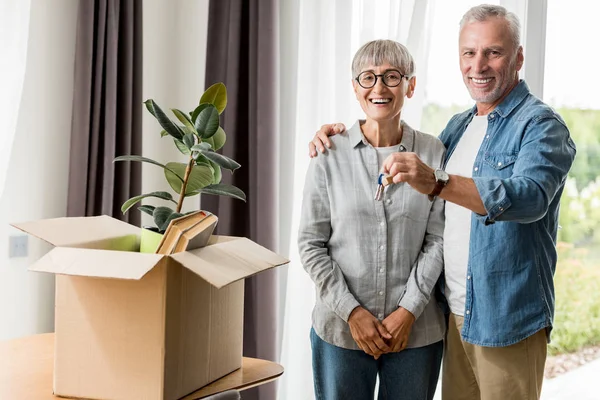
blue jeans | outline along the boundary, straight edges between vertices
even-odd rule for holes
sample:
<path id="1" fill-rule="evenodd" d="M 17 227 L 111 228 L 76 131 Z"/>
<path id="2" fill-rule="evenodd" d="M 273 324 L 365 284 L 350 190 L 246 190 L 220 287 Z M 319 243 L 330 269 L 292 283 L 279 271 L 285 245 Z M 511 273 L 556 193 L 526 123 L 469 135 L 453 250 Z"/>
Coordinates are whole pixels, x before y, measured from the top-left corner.
<path id="1" fill-rule="evenodd" d="M 443 350 L 443 342 L 441 341 L 424 347 L 407 349 L 397 353 L 384 354 L 377 360 L 360 350 L 349 350 L 332 345 L 324 341 L 311 329 L 310 335 L 311 339 L 315 395 L 317 400 L 365 400 L 374 398 L 376 379 L 379 374 L 379 400 L 429 400 L 433 399 L 438 379 Z"/>

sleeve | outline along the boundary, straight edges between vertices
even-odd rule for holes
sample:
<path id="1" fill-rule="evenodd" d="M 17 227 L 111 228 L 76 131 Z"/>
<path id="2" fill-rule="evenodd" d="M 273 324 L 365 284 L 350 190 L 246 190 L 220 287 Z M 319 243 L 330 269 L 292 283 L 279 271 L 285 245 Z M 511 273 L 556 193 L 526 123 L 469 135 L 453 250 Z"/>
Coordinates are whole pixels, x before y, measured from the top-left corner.
<path id="1" fill-rule="evenodd" d="M 554 116 L 534 118 L 527 128 L 521 147 L 514 163 L 512 174 L 509 178 L 504 179 L 496 177 L 474 177 L 473 179 L 486 210 L 487 215 L 479 215 L 475 214 L 478 221 L 487 225 L 499 221 L 511 221 L 523 223 L 530 223 L 541 219 L 547 212 L 550 205 L 563 185 L 576 153 L 575 145 L 571 139 L 567 127 Z"/>
<path id="2" fill-rule="evenodd" d="M 298 243 L 300 258 L 304 268 L 315 284 L 317 294 L 331 310 L 346 322 L 353 309 L 360 305 L 349 289 L 342 271 L 337 263 L 331 259 L 327 246 L 331 232 L 331 216 L 330 201 L 327 186 L 327 179 L 323 164 L 326 159 L 327 155 L 319 155 L 319 157 L 311 159 L 307 173 L 304 189 L 300 223 L 298 235 Z"/>
<path id="3" fill-rule="evenodd" d="M 443 269 L 443 235 L 445 220 L 444 209 L 445 201 L 438 196 L 434 201 L 432 205 L 427 223 L 423 245 L 415 263 L 412 267 L 406 286 L 405 291 L 398 302 L 398 306 L 404 308 L 412 313 L 417 320 L 429 302 L 440 275 Z M 442 156 L 439 163 L 438 168 L 443 165 L 444 156 Z"/>

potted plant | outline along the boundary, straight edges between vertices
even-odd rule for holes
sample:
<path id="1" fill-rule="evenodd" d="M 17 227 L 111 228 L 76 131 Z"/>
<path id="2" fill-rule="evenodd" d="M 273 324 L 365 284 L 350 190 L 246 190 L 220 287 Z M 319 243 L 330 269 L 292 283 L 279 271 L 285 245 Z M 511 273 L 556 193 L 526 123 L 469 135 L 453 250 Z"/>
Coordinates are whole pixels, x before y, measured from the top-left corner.
<path id="1" fill-rule="evenodd" d="M 130 198 L 120 208 L 124 214 L 136 204 L 147 198 L 157 198 L 175 203 L 173 207 L 143 204 L 138 207 L 139 210 L 152 216 L 155 226 L 142 229 L 142 242 L 151 240 L 150 248 L 159 241 L 172 219 L 185 215 L 181 211 L 184 199 L 202 194 L 223 195 L 246 201 L 246 197 L 243 191 L 234 186 L 221 183 L 222 167 L 233 172 L 241 166 L 234 160 L 215 152 L 225 145 L 226 135 L 220 124 L 220 115 L 225 109 L 227 102 L 226 86 L 222 83 L 216 83 L 207 89 L 202 96 L 197 107 L 189 113 L 176 109 L 170 109 L 181 124 L 174 123 L 151 98 L 144 102 L 147 109 L 156 119 L 162 128 L 161 137 L 169 137 L 180 152 L 189 157 L 187 163 L 175 162 L 162 163 L 139 155 L 127 155 L 116 157 L 113 161 L 136 161 L 149 163 L 163 168 L 165 178 L 175 195 L 168 191 L 155 191 Z"/>

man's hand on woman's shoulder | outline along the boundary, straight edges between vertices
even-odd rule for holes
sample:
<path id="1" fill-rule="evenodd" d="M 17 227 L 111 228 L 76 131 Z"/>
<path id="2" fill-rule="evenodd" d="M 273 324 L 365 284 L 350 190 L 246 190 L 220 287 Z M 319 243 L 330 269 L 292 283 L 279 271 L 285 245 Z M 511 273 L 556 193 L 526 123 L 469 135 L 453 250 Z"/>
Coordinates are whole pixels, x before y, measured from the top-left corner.
<path id="1" fill-rule="evenodd" d="M 319 131 L 317 131 L 313 139 L 309 144 L 309 157 L 313 158 L 317 156 L 317 150 L 322 153 L 326 152 L 326 147 L 329 148 L 331 147 L 331 142 L 328 137 L 345 131 L 346 129 L 345 125 L 341 123 L 337 123 L 335 124 L 327 124 L 323 125 Z"/>

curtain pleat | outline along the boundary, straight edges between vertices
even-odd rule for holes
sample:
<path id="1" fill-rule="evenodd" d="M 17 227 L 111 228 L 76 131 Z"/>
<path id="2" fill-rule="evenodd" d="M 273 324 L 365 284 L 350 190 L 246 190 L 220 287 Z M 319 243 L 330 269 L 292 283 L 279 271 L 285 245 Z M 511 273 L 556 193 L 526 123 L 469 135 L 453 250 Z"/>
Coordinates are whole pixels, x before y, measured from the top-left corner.
<path id="1" fill-rule="evenodd" d="M 206 80 L 206 88 L 216 82 L 224 82 L 228 92 L 228 105 L 222 116 L 222 125 L 227 135 L 227 140 L 222 153 L 239 161 L 242 167 L 232 175 L 223 173 L 223 182 L 236 185 L 247 194 L 247 202 L 221 197 L 202 196 L 201 207 L 215 213 L 219 218 L 217 232 L 221 234 L 247 237 L 272 250 L 277 251 L 278 134 L 277 129 L 278 104 L 277 100 L 278 88 L 277 58 L 278 54 L 278 4 L 276 0 L 257 0 L 252 2 L 232 0 L 211 0 L 209 10 Z M 278 270 L 271 270 L 246 280 L 244 324 L 244 355 L 278 361 Z M 268 384 L 243 392 L 244 399 L 276 399 L 276 384 Z"/>
<path id="2" fill-rule="evenodd" d="M 141 192 L 141 166 L 137 163 L 112 163 L 116 156 L 130 154 L 141 154 L 142 146 L 141 118 L 142 114 L 142 0 L 96 0 L 80 2 L 78 18 L 74 86 L 67 216 L 80 216 L 109 215 L 136 225 L 140 224 L 140 212 L 133 209 L 124 215 L 119 211 L 123 202 Z"/>

